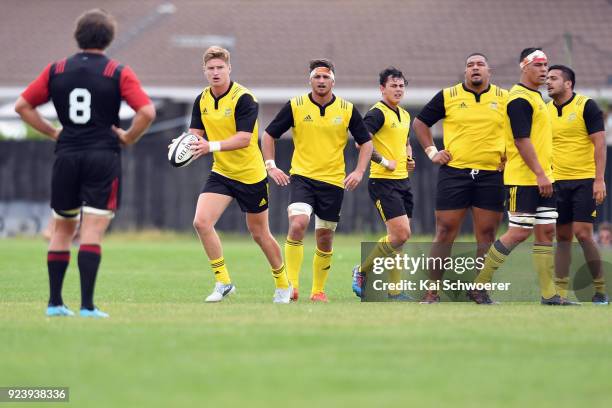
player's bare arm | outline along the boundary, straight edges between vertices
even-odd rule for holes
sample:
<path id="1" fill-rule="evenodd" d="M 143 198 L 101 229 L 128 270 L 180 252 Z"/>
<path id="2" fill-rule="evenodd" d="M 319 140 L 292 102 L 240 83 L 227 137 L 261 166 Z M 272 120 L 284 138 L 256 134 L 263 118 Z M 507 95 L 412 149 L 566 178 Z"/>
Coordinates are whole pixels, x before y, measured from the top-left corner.
<path id="1" fill-rule="evenodd" d="M 373 145 L 371 141 L 367 141 L 361 145 L 359 152 L 358 161 L 357 165 L 354 171 L 347 176 L 344 181 L 344 185 L 347 190 L 351 191 L 355 189 L 361 181 L 366 170 L 372 154 L 373 149 Z"/>
<path id="2" fill-rule="evenodd" d="M 136 113 L 129 128 L 125 130 L 115 126 L 111 127 L 117 135 L 122 145 L 131 145 L 137 142 L 144 134 L 156 117 L 156 112 L 153 104 L 147 104 L 149 105 L 142 106 Z"/>
<path id="3" fill-rule="evenodd" d="M 446 150 L 442 150 L 438 151 L 433 141 L 433 135 L 430 128 L 423 122 L 419 118 L 415 118 L 413 122 L 413 128 L 420 144 L 430 159 L 435 164 L 443 165 L 448 163 L 452 158 L 451 154 Z"/>
<path id="4" fill-rule="evenodd" d="M 536 175 L 536 179 L 540 194 L 544 197 L 551 197 L 553 193 L 553 189 L 552 182 L 546 175 L 539 162 L 533 145 L 528 137 L 522 137 L 520 138 L 515 138 L 514 142 L 522 158 L 532 172 Z"/>
<path id="5" fill-rule="evenodd" d="M 61 131 L 61 128 L 55 128 L 52 123 L 40 115 L 36 108 L 31 105 L 26 99 L 20 96 L 16 102 L 15 107 L 15 112 L 18 113 L 22 120 L 41 133 L 56 141 Z"/>
<path id="6" fill-rule="evenodd" d="M 596 170 L 595 179 L 593 185 L 593 197 L 596 201 L 596 205 L 600 205 L 606 199 L 606 187 L 604 177 L 606 162 L 606 153 L 607 149 L 604 130 L 590 135 L 591 140 L 594 145 L 594 155 Z"/>
<path id="7" fill-rule="evenodd" d="M 266 170 L 269 176 L 277 185 L 282 186 L 287 186 L 290 182 L 290 177 L 284 172 L 276 166 L 274 158 L 275 158 L 275 139 L 271 135 L 264 131 L 264 135 L 262 139 L 262 152 L 266 166 Z"/>

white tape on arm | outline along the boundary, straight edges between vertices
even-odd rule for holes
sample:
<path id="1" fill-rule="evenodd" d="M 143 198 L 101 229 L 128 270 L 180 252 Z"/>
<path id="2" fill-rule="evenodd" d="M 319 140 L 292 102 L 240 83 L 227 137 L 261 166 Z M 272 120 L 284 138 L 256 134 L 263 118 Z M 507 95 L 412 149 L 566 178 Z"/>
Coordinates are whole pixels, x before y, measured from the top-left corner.
<path id="1" fill-rule="evenodd" d="M 209 142 L 209 151 L 212 152 L 221 151 L 221 142 L 219 141 L 211 141 L 213 142 Z"/>
<path id="2" fill-rule="evenodd" d="M 277 168 L 277 167 L 274 160 L 266 160 L 265 162 L 265 166 L 266 170 L 268 170 L 272 169 Z"/>
<path id="3" fill-rule="evenodd" d="M 425 149 L 425 153 L 426 153 L 430 160 L 433 160 L 433 157 L 438 153 L 438 149 L 434 146 L 430 146 Z"/>

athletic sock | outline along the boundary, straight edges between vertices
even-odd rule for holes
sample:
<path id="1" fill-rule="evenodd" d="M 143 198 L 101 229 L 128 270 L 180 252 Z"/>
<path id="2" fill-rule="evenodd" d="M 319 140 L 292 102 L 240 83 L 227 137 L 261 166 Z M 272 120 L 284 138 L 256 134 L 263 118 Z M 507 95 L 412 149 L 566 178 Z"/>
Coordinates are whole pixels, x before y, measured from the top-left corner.
<path id="1" fill-rule="evenodd" d="M 215 277 L 216 282 L 222 283 L 226 285 L 231 283 L 231 281 L 227 267 L 225 263 L 224 257 L 221 257 L 210 261 L 210 265 Z"/>
<path id="2" fill-rule="evenodd" d="M 286 272 L 284 263 L 283 265 L 277 269 L 272 269 L 272 276 L 273 276 L 276 288 L 282 289 L 286 289 L 289 287 L 289 283 Z"/>
<path id="3" fill-rule="evenodd" d="M 70 251 L 48 251 L 47 260 L 50 294 L 48 306 L 58 306 L 63 305 L 62 292 L 63 283 L 66 271 L 69 264 L 70 256 Z"/>
<path id="4" fill-rule="evenodd" d="M 544 299 L 549 299 L 556 295 L 557 293 L 553 280 L 554 264 L 553 248 L 552 244 L 533 244 L 533 261 L 538 275 L 540 287 L 541 295 Z"/>
<path id="5" fill-rule="evenodd" d="M 602 277 L 597 279 L 593 279 L 593 283 L 595 292 L 605 294 L 606 292 L 606 287 L 604 277 L 602 276 Z"/>
<path id="6" fill-rule="evenodd" d="M 311 294 L 315 294 L 317 293 L 324 292 L 325 288 L 325 284 L 327 280 L 331 266 L 333 251 L 327 252 L 321 250 L 317 248 L 314 255 L 313 260 L 313 276 L 312 289 Z"/>
<path id="7" fill-rule="evenodd" d="M 78 265 L 80 274 L 81 296 L 81 308 L 84 309 L 93 310 L 94 306 L 93 299 L 96 279 L 101 259 L 101 250 L 100 245 L 94 244 L 81 244 L 78 253 Z"/>
<path id="8" fill-rule="evenodd" d="M 304 254 L 303 242 L 298 240 L 292 240 L 287 237 L 284 248 L 287 276 L 289 281 L 294 289 L 299 289 L 299 276 L 303 260 Z"/>
<path id="9" fill-rule="evenodd" d="M 396 253 L 396 249 L 390 243 L 388 235 L 387 235 L 379 239 L 373 250 L 369 253 L 364 261 L 360 266 L 360 271 L 365 272 L 372 269 L 374 262 L 374 258 L 384 258 L 392 255 Z"/>
<path id="10" fill-rule="evenodd" d="M 558 293 L 561 297 L 567 298 L 568 292 L 569 282 L 569 278 L 567 277 L 563 278 L 555 277 L 554 282 L 555 280 L 555 286 Z"/>
<path id="11" fill-rule="evenodd" d="M 503 243 L 498 238 L 490 248 L 485 257 L 484 265 L 475 280 L 476 283 L 486 283 L 491 282 L 495 271 L 505 262 L 508 255 L 512 251 L 505 247 Z"/>

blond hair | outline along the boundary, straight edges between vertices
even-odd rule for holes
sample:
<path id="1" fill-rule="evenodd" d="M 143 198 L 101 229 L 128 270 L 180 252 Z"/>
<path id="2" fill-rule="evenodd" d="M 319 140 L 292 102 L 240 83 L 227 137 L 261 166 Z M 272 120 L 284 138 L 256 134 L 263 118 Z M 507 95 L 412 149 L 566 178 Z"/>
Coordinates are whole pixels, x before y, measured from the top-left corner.
<path id="1" fill-rule="evenodd" d="M 230 53 L 228 50 L 218 46 L 212 46 L 207 49 L 203 55 L 203 61 L 204 65 L 212 59 L 220 59 L 230 65 Z"/>

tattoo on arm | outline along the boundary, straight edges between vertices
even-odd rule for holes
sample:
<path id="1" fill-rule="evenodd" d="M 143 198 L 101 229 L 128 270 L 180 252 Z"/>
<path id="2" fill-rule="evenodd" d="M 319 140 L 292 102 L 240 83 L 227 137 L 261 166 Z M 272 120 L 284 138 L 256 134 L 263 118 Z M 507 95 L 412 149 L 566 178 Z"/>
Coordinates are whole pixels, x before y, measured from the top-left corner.
<path id="1" fill-rule="evenodd" d="M 372 152 L 371 161 L 375 162 L 375 163 L 379 164 L 382 162 L 383 158 L 381 154 L 374 148 Z"/>

